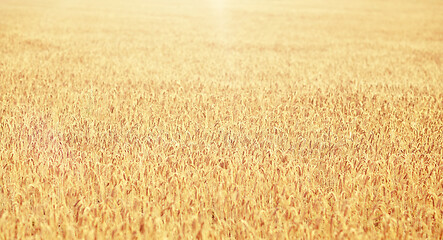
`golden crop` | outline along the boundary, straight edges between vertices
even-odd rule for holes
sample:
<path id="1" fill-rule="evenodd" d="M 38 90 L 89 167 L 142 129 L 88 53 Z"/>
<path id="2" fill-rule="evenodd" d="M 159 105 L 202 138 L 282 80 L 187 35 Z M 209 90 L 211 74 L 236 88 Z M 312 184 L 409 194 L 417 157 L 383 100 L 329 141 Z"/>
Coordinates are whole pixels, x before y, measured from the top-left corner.
<path id="1" fill-rule="evenodd" d="M 170 1 L 150 0 L 77 1 L 71 0 L 1 0 L 0 9 L 0 239 L 132 239 L 194 239 L 443 239 L 443 233 L 443 6 L 441 1 L 358 1 L 342 0 L 326 1 L 202 0 Z"/>

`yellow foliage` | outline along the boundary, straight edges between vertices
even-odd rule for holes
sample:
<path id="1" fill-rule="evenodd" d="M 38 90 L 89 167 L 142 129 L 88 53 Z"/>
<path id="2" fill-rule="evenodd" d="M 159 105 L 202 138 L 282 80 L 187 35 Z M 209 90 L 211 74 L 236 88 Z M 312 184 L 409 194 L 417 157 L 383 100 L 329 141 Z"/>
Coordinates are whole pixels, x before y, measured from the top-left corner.
<path id="1" fill-rule="evenodd" d="M 443 239 L 443 65 L 442 5 L 440 1 L 361 1 L 339 0 L 327 1 L 197 0 L 175 1 L 145 0 L 79 1 L 70 0 L 6 1 L 0 4 L 0 239 L 93 239 L 379 239 Z"/>

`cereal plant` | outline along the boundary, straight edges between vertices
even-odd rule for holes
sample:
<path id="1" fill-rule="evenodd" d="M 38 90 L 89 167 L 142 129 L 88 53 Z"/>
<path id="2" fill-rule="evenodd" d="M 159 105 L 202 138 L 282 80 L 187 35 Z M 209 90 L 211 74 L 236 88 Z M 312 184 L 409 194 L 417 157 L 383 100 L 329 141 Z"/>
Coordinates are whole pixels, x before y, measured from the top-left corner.
<path id="1" fill-rule="evenodd" d="M 443 239 L 443 34 L 443 4 L 436 0 L 412 1 L 366 1 L 334 0 L 330 1 L 196 0 L 174 1 L 146 0 L 79 1 L 69 0 L 1 0 L 0 9 L 0 239 Z"/>

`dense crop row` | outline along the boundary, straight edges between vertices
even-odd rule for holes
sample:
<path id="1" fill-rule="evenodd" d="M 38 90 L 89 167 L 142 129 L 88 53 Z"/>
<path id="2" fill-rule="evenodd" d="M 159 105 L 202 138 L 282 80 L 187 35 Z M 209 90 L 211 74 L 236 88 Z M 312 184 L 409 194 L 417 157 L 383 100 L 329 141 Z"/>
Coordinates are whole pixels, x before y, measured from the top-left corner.
<path id="1" fill-rule="evenodd" d="M 0 238 L 105 238 L 260 238 L 415 239 L 420 238 L 439 239 L 443 238 L 443 88 L 441 30 L 441 3 L 429 1 L 418 3 L 345 3 L 251 2 L 223 3 L 190 1 L 176 8 L 165 2 L 122 2 L 83 4 L 73 1 L 48 1 L 37 4 L 30 1 L 0 2 L 0 176 Z"/>

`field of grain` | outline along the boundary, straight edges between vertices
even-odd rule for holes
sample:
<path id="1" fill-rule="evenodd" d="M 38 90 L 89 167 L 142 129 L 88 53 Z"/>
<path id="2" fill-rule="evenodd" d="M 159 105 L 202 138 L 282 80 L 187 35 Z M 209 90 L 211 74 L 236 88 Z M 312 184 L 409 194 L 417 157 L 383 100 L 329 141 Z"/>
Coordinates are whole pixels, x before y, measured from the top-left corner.
<path id="1" fill-rule="evenodd" d="M 440 0 L 398 1 L 335 0 L 331 1 L 197 0 L 128 0 L 96 1 L 76 0 L 0 0 L 0 239 L 133 239 L 443 239 L 443 4 Z"/>

